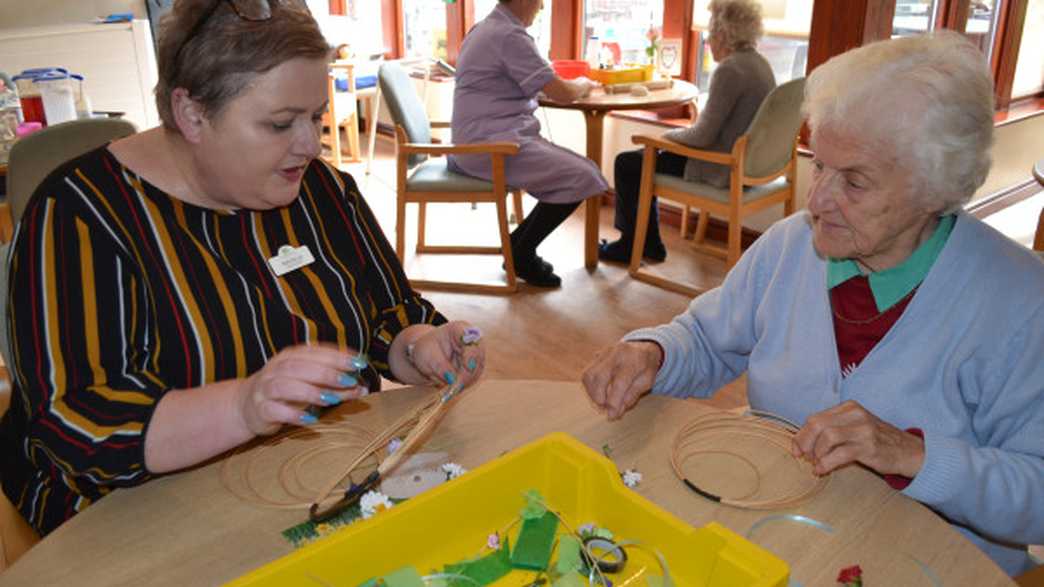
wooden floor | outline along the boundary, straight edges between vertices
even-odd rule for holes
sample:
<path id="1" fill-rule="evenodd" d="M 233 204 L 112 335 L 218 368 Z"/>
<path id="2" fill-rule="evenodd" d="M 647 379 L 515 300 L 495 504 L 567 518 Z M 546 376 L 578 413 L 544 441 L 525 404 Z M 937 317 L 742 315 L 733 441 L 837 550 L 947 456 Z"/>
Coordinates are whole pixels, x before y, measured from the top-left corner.
<path id="1" fill-rule="evenodd" d="M 424 292 L 448 318 L 468 320 L 482 328 L 487 342 L 487 378 L 577 380 L 598 352 L 635 328 L 667 322 L 687 307 L 689 298 L 629 279 L 625 266 L 602 263 L 591 274 L 583 267 L 583 216 L 580 210 L 546 240 L 537 252 L 554 265 L 563 282 L 561 289 L 540 289 L 522 285 L 518 293 L 508 296 Z M 466 256 L 424 255 L 420 260 L 411 254 L 416 234 L 416 206 L 410 206 L 407 228 L 407 274 L 414 278 L 493 281 L 503 278 L 500 257 L 485 255 Z M 496 243 L 495 212 L 491 204 L 473 210 L 468 204 L 429 205 L 427 243 Z M 395 218 L 394 165 L 391 142 L 380 138 L 372 175 L 364 175 L 365 164 L 348 164 L 342 168 L 352 174 L 388 237 L 394 236 Z M 725 275 L 724 261 L 694 251 L 674 230 L 664 229 L 664 236 L 669 253 L 667 262 L 656 267 L 663 273 L 709 288 L 718 285 Z M 720 391 L 716 398 L 724 408 L 745 404 L 745 386 L 742 380 Z M 612 208 L 602 209 L 600 233 L 602 238 L 615 239 L 619 234 L 612 227 Z M 536 203 L 528 195 L 524 204 L 527 211 Z"/>

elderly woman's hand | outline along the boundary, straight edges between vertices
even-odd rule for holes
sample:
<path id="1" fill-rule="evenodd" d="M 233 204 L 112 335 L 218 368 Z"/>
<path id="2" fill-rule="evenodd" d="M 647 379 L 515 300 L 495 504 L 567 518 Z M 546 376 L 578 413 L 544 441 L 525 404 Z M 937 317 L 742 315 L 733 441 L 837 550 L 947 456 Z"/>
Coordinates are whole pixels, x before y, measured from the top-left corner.
<path id="1" fill-rule="evenodd" d="M 649 341 L 627 341 L 620 342 L 609 348 L 601 351 L 583 375 L 582 380 L 587 393 L 595 405 L 605 411 L 610 420 L 616 420 L 636 404 L 639 399 L 651 389 L 663 359 L 663 351 L 657 343 Z"/>
<path id="2" fill-rule="evenodd" d="M 314 424 L 316 417 L 307 411 L 308 406 L 329 406 L 366 395 L 368 391 L 357 378 L 357 370 L 367 365 L 357 353 L 347 352 L 331 345 L 299 345 L 282 350 L 266 363 L 264 367 L 240 383 L 237 396 L 237 406 L 244 424 L 252 434 L 261 435 L 274 433 L 284 424 Z"/>
<path id="3" fill-rule="evenodd" d="M 407 347 L 407 356 L 413 368 L 426 379 L 436 385 L 453 384 L 460 380 L 463 388 L 478 380 L 484 370 L 485 350 L 480 331 L 466 321 L 452 321 L 436 328 L 431 328 L 416 337 Z"/>
<path id="4" fill-rule="evenodd" d="M 794 457 L 803 457 L 812 462 L 815 475 L 824 475 L 847 464 L 858 462 L 881 474 L 894 474 L 912 478 L 920 471 L 924 460 L 924 444 L 922 439 L 908 432 L 901 430 L 878 418 L 855 401 L 849 400 L 835 407 L 810 416 L 794 438 L 791 450 Z"/>

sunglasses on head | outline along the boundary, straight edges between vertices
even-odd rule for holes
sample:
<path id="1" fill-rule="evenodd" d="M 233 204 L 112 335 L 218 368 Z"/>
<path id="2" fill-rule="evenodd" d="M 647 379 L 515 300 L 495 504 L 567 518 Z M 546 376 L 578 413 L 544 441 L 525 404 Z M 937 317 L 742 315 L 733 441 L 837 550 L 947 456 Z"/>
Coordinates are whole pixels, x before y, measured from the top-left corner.
<path id="1" fill-rule="evenodd" d="M 276 4 L 282 4 L 298 10 L 309 12 L 304 0 L 215 0 L 194 24 L 179 46 L 174 59 L 175 67 L 180 68 L 181 55 L 188 43 L 197 36 L 205 22 L 209 19 L 224 2 L 228 3 L 238 17 L 246 21 L 259 22 L 270 20 L 272 16 L 272 7 Z"/>

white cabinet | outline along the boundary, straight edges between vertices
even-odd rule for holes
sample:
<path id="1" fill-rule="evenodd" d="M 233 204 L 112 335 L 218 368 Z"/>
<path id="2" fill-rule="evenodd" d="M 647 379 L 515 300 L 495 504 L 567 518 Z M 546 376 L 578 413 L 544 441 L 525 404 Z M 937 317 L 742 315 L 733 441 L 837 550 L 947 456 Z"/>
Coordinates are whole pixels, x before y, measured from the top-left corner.
<path id="1" fill-rule="evenodd" d="M 153 91 L 157 81 L 157 71 L 154 48 L 148 20 L 135 20 L 128 23 L 98 24 L 76 24 L 0 30 L 0 70 L 14 75 L 25 69 L 41 67 L 62 67 L 85 76 L 87 92 L 96 111 L 123 111 L 126 118 L 143 130 L 159 124 Z"/>

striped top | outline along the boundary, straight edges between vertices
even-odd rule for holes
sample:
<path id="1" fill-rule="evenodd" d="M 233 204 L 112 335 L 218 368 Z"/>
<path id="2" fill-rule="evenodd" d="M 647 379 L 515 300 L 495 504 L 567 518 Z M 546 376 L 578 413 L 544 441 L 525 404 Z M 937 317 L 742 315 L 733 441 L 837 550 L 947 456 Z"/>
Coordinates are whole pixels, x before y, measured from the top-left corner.
<path id="1" fill-rule="evenodd" d="M 11 248 L 9 314 L 14 388 L 11 405 L 0 425 L 0 475 L 5 493 L 42 535 L 115 488 L 141 484 L 152 477 L 144 465 L 144 437 L 155 406 L 166 391 L 251 375 L 283 347 L 322 340 L 369 354 L 372 366 L 362 376 L 372 391 L 379 388 L 378 372 L 389 379 L 388 352 L 394 335 L 413 323 L 442 324 L 446 319 L 410 288 L 399 262 L 351 177 L 316 159 L 307 168 L 298 198 L 286 207 L 263 211 L 220 211 L 198 207 L 169 196 L 122 166 L 105 146 L 63 165 L 40 186 L 26 209 Z M 309 247 L 315 262 L 277 278 L 266 261 L 286 244 Z"/>

